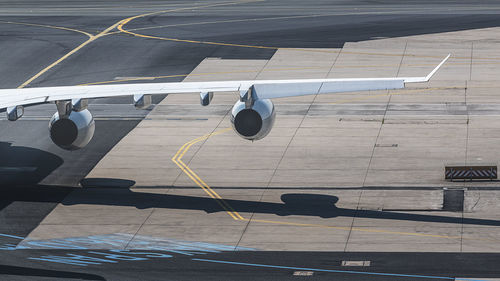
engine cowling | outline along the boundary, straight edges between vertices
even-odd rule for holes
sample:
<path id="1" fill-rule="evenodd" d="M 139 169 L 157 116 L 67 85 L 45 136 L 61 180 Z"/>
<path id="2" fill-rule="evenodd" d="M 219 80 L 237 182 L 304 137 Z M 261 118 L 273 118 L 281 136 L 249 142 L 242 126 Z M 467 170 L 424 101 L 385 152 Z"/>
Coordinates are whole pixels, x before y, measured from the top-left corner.
<path id="1" fill-rule="evenodd" d="M 58 146 L 63 149 L 71 151 L 81 149 L 87 145 L 93 137 L 95 129 L 95 122 L 90 112 L 86 109 L 78 112 L 74 111 L 66 118 L 60 118 L 57 111 L 50 120 L 49 127 L 50 136 L 53 142 Z"/>
<path id="2" fill-rule="evenodd" d="M 258 140 L 263 138 L 268 135 L 272 128 L 275 120 L 275 112 L 274 105 L 270 99 L 256 99 L 251 106 L 247 109 L 245 102 L 239 101 L 233 106 L 231 114 L 231 121 L 233 128 L 238 135 L 245 139 L 252 140 Z"/>

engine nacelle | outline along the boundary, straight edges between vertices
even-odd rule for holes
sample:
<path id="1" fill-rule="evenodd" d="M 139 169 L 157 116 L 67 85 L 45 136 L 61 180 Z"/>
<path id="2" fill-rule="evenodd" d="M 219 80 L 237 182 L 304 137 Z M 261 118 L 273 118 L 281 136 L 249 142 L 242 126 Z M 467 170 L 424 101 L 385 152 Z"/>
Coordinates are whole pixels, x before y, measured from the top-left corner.
<path id="1" fill-rule="evenodd" d="M 50 120 L 49 127 L 50 136 L 53 142 L 61 148 L 67 150 L 77 150 L 86 146 L 93 137 L 95 129 L 95 123 L 91 114 L 87 109 L 77 112 L 73 110 L 67 118 L 60 118 L 57 111 Z"/>
<path id="2" fill-rule="evenodd" d="M 275 112 L 274 105 L 270 99 L 256 99 L 251 106 L 247 109 L 245 102 L 239 101 L 233 106 L 231 114 L 231 121 L 233 128 L 239 136 L 245 139 L 252 140 L 258 140 L 263 138 L 268 135 L 272 128 L 275 120 Z"/>

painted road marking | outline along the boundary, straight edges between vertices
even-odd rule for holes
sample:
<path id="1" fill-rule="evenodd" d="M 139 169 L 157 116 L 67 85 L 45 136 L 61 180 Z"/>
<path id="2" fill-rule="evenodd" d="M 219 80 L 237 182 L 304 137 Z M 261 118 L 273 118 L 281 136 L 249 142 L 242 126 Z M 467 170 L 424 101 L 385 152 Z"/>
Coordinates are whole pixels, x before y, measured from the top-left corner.
<path id="1" fill-rule="evenodd" d="M 456 279 L 453 277 L 433 276 L 419 275 L 404 274 L 384 273 L 373 272 L 353 271 L 342 270 L 324 269 L 310 268 L 294 267 L 274 265 L 259 264 L 238 262 L 217 260 L 193 258 L 192 261 L 210 262 L 211 263 L 228 264 L 246 266 L 267 268 L 286 269 L 290 270 L 309 271 L 317 272 L 340 273 L 360 275 L 372 275 L 379 276 L 400 277 L 414 278 L 437 279 L 452 280 L 475 281 L 484 281 L 486 280 L 470 279 Z"/>
<path id="2" fill-rule="evenodd" d="M 153 258 L 172 258 L 176 255 L 189 256 L 193 256 L 225 252 L 244 251 L 252 251 L 256 250 L 252 248 L 236 247 L 227 245 L 202 242 L 176 240 L 157 237 L 143 236 L 135 236 L 131 234 L 122 234 L 118 233 L 109 235 L 96 235 L 92 236 L 45 240 L 33 240 L 23 241 L 22 245 L 15 247 L 15 249 L 60 249 L 93 250 L 84 252 L 80 254 L 67 253 L 63 255 L 48 255 L 37 257 L 28 257 L 28 259 L 56 263 L 68 264 L 77 266 L 98 265 L 105 263 L 117 263 L 121 261 L 144 261 Z M 132 247 L 117 249 L 115 247 L 121 247 L 127 244 L 133 238 Z M 0 248 L 0 250 L 14 250 L 11 248 Z M 103 247 L 107 248 L 100 251 L 95 251 Z"/>
<path id="3" fill-rule="evenodd" d="M 42 240 L 38 240 L 26 239 L 17 245 L 16 249 L 56 249 L 89 250 L 110 250 L 114 249 L 127 250 L 151 250 L 168 252 L 190 256 L 201 253 L 218 253 L 224 251 L 254 251 L 257 249 L 244 247 L 235 247 L 230 245 L 218 244 L 203 242 L 179 240 L 160 237 L 140 235 L 135 235 L 127 233 L 116 233 L 112 234 L 84 236 L 80 237 L 58 238 Z"/>
<path id="4" fill-rule="evenodd" d="M 168 78 L 184 77 L 191 76 L 201 76 L 218 75 L 223 74 L 246 73 L 254 73 L 259 71 L 257 70 L 243 70 L 239 71 L 229 71 L 204 73 L 184 74 L 170 75 L 162 76 L 140 77 L 116 77 L 115 80 L 108 81 L 92 82 L 78 85 L 81 86 L 106 84 L 122 82 L 135 81 L 148 80 L 152 80 Z M 323 67 L 302 67 L 298 68 L 279 68 L 267 70 L 265 71 L 273 71 L 273 72 L 277 71 L 300 70 L 316 69 L 320 69 Z"/>
<path id="5" fill-rule="evenodd" d="M 62 30 L 75 32 L 83 34 L 89 37 L 90 37 L 93 35 L 89 33 L 84 31 L 72 28 L 63 27 L 59 26 L 48 25 L 38 24 L 28 23 L 22 22 L 2 21 L 0 21 L 0 24 L 8 24 L 19 25 L 30 26 L 47 28 L 54 29 L 58 29 Z"/>
<path id="6" fill-rule="evenodd" d="M 89 33 L 86 34 L 89 38 L 84 42 L 63 56 L 39 72 L 19 86 L 18 88 L 23 88 L 27 86 L 35 80 L 51 69 L 59 64 L 83 48 L 97 39 L 103 36 L 107 33 L 109 32 L 117 26 L 121 21 L 120 21 L 109 27 L 100 33 L 96 35 L 93 35 Z"/>
<path id="7" fill-rule="evenodd" d="M 119 31 L 139 37 L 154 39 L 201 44 L 211 44 L 229 46 L 269 49 L 277 49 L 276 47 L 260 46 L 224 43 L 203 41 L 189 40 L 151 36 L 135 33 L 124 29 L 123 27 L 130 22 L 135 19 L 148 16 L 165 13 L 193 9 L 241 4 L 265 1 L 266 0 L 255 0 L 251 1 L 229 2 L 202 6 L 188 7 L 162 11 L 147 13 L 127 18 L 114 24 L 98 34 L 94 35 L 84 31 L 63 27 L 25 23 L 8 22 L 4 21 L 1 23 L 6 23 L 27 25 L 52 28 L 82 33 L 90 38 L 50 65 L 39 72 L 19 86 L 18 88 L 24 88 L 42 75 L 86 46 L 96 40 L 104 36 L 114 34 L 111 30 L 118 28 Z M 400 54 L 387 54 L 343 51 L 343 53 L 350 54 L 362 54 L 388 56 L 400 56 Z M 284 49 L 314 52 L 333 52 L 331 51 L 321 50 L 312 50 L 300 48 L 284 48 Z M 412 57 L 420 57 L 437 58 L 437 56 L 424 56 L 418 55 L 406 54 L 403 56 Z M 456 59 L 471 59 L 466 57 L 453 57 Z M 483 58 L 490 60 L 500 59 L 500 58 Z M 339 51 L 332 51 L 338 54 Z M 482 58 L 473 58 L 477 60 Z"/>
<path id="8" fill-rule="evenodd" d="M 192 145 L 201 141 L 203 141 L 211 137 L 231 130 L 231 128 L 225 128 L 227 129 L 220 130 L 213 133 L 202 136 L 184 144 L 177 152 L 172 159 L 175 164 L 180 167 L 183 172 L 200 187 L 212 198 L 216 200 L 219 205 L 235 220 L 242 220 L 245 219 L 228 204 L 226 203 L 224 199 L 220 196 L 212 189 L 193 171 L 182 161 L 182 158 Z"/>
<path id="9" fill-rule="evenodd" d="M 203 6 L 182 8 L 144 14 L 132 17 L 122 20 L 107 28 L 107 29 L 96 35 L 92 35 L 89 33 L 81 32 L 90 37 L 89 39 L 49 66 L 22 84 L 19 88 L 23 88 L 52 68 L 66 59 L 87 45 L 99 38 L 109 34 L 112 29 L 117 28 L 126 33 L 130 33 L 124 30 L 123 31 L 123 26 L 133 20 L 138 18 L 163 13 L 179 11 L 183 10 L 217 6 L 238 4 L 254 2 L 258 2 L 262 0 L 255 1 L 247 1 L 235 2 L 221 3 Z M 211 197 L 215 199 L 231 217 L 236 220 L 248 220 L 244 218 L 230 206 L 193 171 L 182 161 L 182 158 L 192 145 L 196 143 L 204 140 L 210 137 L 225 132 L 223 131 L 213 133 L 199 138 L 185 144 L 172 159 L 172 161 L 181 168 L 184 173 L 185 173 Z M 265 221 L 271 223 L 282 223 L 284 222 Z M 60 28 L 58 29 L 71 30 L 66 28 Z M 451 238 L 448 236 L 438 236 L 442 237 Z M 306 224 L 295 224 L 298 225 L 308 225 Z M 271 47 L 266 47 L 260 46 L 264 48 L 269 48 Z M 367 230 L 372 232 L 375 230 Z M 78 32 L 80 31 L 72 30 Z M 144 36 L 138 35 L 140 37 Z"/>
<path id="10" fill-rule="evenodd" d="M 250 45 L 230 44 L 214 42 L 202 41 L 191 40 L 187 40 L 172 38 L 168 38 L 152 36 L 141 34 L 135 33 L 124 29 L 123 27 L 134 19 L 160 14 L 165 12 L 160 10 L 160 12 L 156 12 L 144 14 L 129 18 L 129 19 L 122 21 L 122 23 L 117 26 L 117 29 L 122 32 L 128 34 L 138 37 L 161 40 L 170 41 L 190 43 L 204 44 L 219 45 L 241 47 L 255 48 L 268 49 L 276 49 L 275 47 L 255 46 Z M 203 8 L 221 6 L 233 5 L 249 3 L 262 2 L 266 0 L 254 0 L 252 1 L 228 2 L 194 7 L 188 8 L 181 8 L 170 10 L 168 12 L 176 12 L 191 9 Z"/>
<path id="11" fill-rule="evenodd" d="M 462 239 L 462 236 L 454 236 L 431 234 L 391 231 L 375 229 L 369 229 L 353 227 L 342 227 L 317 224 L 297 223 L 270 220 L 250 219 L 252 220 L 243 217 L 236 211 L 216 192 L 207 184 L 191 169 L 181 160 L 182 158 L 192 145 L 213 136 L 218 135 L 231 130 L 231 128 L 227 128 L 219 131 L 199 137 L 184 144 L 176 153 L 172 158 L 172 161 L 197 185 L 205 191 L 211 198 L 215 199 L 220 206 L 235 220 L 250 222 L 256 222 L 272 224 L 289 225 L 295 226 L 327 228 L 332 229 L 363 232 L 374 233 L 380 233 L 398 235 L 413 236 L 452 239 Z M 475 238 L 475 240 L 480 240 L 480 238 Z"/>
<path id="12" fill-rule="evenodd" d="M 23 240 L 25 238 L 23 237 L 12 235 L 4 234 L 0 234 L 1 237 L 5 237 L 17 239 Z"/>
<path id="13" fill-rule="evenodd" d="M 236 211 L 218 194 L 207 184 L 191 169 L 180 159 L 184 156 L 192 145 L 208 138 L 231 130 L 227 127 L 226 129 L 202 136 L 184 144 L 177 152 L 172 159 L 175 164 L 180 167 L 182 171 L 211 197 L 217 200 L 219 204 L 233 219 L 250 222 L 250 220 L 243 217 Z M 450 239 L 468 239 L 461 236 L 456 236 L 432 234 L 406 232 L 392 231 L 376 229 L 369 229 L 354 227 L 342 227 L 317 224 L 295 223 L 279 221 L 267 220 L 251 219 L 252 222 L 258 222 L 272 224 L 291 225 L 295 226 L 312 227 L 327 228 L 341 230 L 375 233 L 381 233 L 395 235 L 413 236 Z M 424 91 L 452 89 L 464 89 L 464 87 L 433 87 L 435 88 L 417 89 L 410 89 L 396 93 L 382 94 L 385 95 L 397 94 L 412 93 Z M 369 96 L 356 99 L 340 101 L 332 104 L 344 103 L 355 100 L 361 100 L 370 98 L 374 96 Z M 470 238 L 475 240 L 490 241 L 498 241 L 494 239 L 478 238 Z"/>
<path id="14" fill-rule="evenodd" d="M 147 28 L 124 29 L 124 26 L 135 19 L 152 15 L 160 14 L 163 12 L 156 12 L 140 15 L 139 15 L 122 22 L 117 28 L 121 32 L 132 35 L 136 37 L 159 40 L 168 41 L 187 43 L 199 44 L 214 45 L 246 48 L 267 49 L 278 50 L 278 47 L 258 45 L 239 44 L 218 42 L 194 40 L 175 38 L 155 36 L 137 33 L 132 31 L 147 29 L 152 29 L 151 27 Z M 363 52 L 341 51 L 345 54 L 365 55 L 398 57 L 403 56 L 403 57 L 424 58 L 443 58 L 439 55 L 429 55 L 407 54 L 393 54 L 369 52 Z M 282 48 L 282 49 L 306 52 L 335 53 L 340 53 L 340 50 L 325 50 L 317 49 L 295 48 Z M 474 60 L 485 60 L 489 61 L 494 60 L 500 60 L 500 58 L 487 57 L 489 58 L 474 57 Z M 471 60 L 471 57 L 462 57 L 454 56 L 451 58 L 456 59 Z M 184 10 L 187 8 L 179 8 L 181 9 L 172 10 L 172 12 Z M 235 2 L 231 4 L 242 4 L 246 2 Z M 255 1 L 250 1 L 245 3 L 257 2 L 264 1 L 262 0 Z M 209 7 L 209 6 L 194 7 L 199 8 Z M 220 6 L 224 4 L 214 4 Z M 192 23 L 195 24 L 204 24 L 202 23 Z M 205 24 L 212 24 L 210 22 Z"/>
<path id="15" fill-rule="evenodd" d="M 207 184 L 191 169 L 181 160 L 182 158 L 192 145 L 216 135 L 221 134 L 230 130 L 230 128 L 226 128 L 226 129 L 202 136 L 184 144 L 177 152 L 172 159 L 175 164 L 180 167 L 182 171 L 211 197 L 216 200 L 223 209 L 235 220 L 250 221 L 249 219 L 243 217 L 237 212 L 217 193 Z M 344 227 L 324 225 L 317 224 L 295 223 L 279 221 L 267 220 L 251 219 L 252 222 L 257 222 L 273 224 L 290 225 L 297 226 L 327 228 L 341 230 L 375 233 L 381 233 L 397 235 L 413 236 L 452 239 L 462 239 L 462 236 L 454 236 L 430 234 L 392 231 L 351 227 Z M 463 87 L 450 87 L 446 88 L 438 88 L 414 89 L 413 92 L 426 90 L 447 89 L 463 89 Z M 372 96 L 357 99 L 360 100 L 372 97 Z M 475 238 L 477 240 L 482 240 L 481 238 Z"/>
<path id="16" fill-rule="evenodd" d="M 264 0 L 251 0 L 247 1 L 227 2 L 206 5 L 180 8 L 162 11 L 152 12 L 139 15 L 128 18 L 122 21 L 121 22 L 117 27 L 118 30 L 122 32 L 136 36 L 136 35 L 123 29 L 123 26 L 136 19 L 153 15 L 156 15 L 169 12 L 175 12 L 187 10 L 204 8 L 222 6 L 235 5 L 248 3 L 252 3 L 266 1 Z"/>
<path id="17" fill-rule="evenodd" d="M 122 82 L 137 81 L 147 81 L 159 79 L 182 77 L 193 76 L 204 76 L 225 74 L 244 73 L 253 73 L 260 72 L 254 69 L 252 70 L 229 71 L 217 72 L 200 73 L 180 74 L 160 76 L 140 77 L 117 77 L 113 80 L 107 81 L 91 82 L 77 85 L 79 86 L 96 85 L 116 83 Z M 300 70 L 329 69 L 329 67 L 292 67 L 288 68 L 268 68 L 264 70 L 267 72 L 291 71 Z M 400 66 L 395 64 L 393 65 L 384 65 L 380 66 L 374 65 L 367 65 L 345 66 L 337 66 L 334 68 L 353 68 L 351 69 L 364 68 L 391 67 Z M 403 64 L 402 66 L 414 67 L 429 66 L 433 66 L 433 64 Z M 497 88 L 492 86 L 477 86 L 476 88 Z M 454 65 L 465 65 L 465 63 L 451 63 Z M 431 88 L 424 88 L 427 90 Z M 441 89 L 440 87 L 435 89 Z M 459 87 L 462 89 L 463 87 Z"/>
<path id="18" fill-rule="evenodd" d="M 45 73 L 65 60 L 89 44 L 102 37 L 107 35 L 109 33 L 114 29 L 127 23 L 134 19 L 141 17 L 157 14 L 164 13 L 172 12 L 190 9 L 195 9 L 209 7 L 238 4 L 263 1 L 265 0 L 254 0 L 252 1 L 230 2 L 202 6 L 192 7 L 188 7 L 163 11 L 149 13 L 141 15 L 131 17 L 121 20 L 110 26 L 103 31 L 95 35 L 85 32 L 74 29 L 65 28 L 59 27 L 59 29 L 68 30 L 82 33 L 90 37 L 84 42 L 60 58 L 48 66 L 20 85 L 18 88 L 23 88 L 27 86 Z"/>

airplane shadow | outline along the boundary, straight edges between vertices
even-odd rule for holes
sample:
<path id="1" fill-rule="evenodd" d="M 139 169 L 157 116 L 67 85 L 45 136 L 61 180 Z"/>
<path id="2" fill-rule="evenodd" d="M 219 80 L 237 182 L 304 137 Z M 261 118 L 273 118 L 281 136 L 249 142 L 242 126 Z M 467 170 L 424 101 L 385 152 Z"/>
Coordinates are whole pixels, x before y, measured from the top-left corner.
<path id="1" fill-rule="evenodd" d="M 17 185 L 15 186 L 24 185 L 37 184 L 64 163 L 63 159 L 56 155 L 45 151 L 33 148 L 20 146 L 12 146 L 12 144 L 7 142 L 0 142 L 0 186 Z"/>
<path id="2" fill-rule="evenodd" d="M 56 187 L 44 188 L 38 184 L 55 170 L 63 164 L 63 159 L 56 155 L 45 151 L 33 148 L 20 146 L 14 146 L 10 143 L 6 142 L 0 142 L 0 212 L 12 203 L 21 201 L 26 202 L 41 202 L 56 203 L 62 201 L 64 198 L 72 189 L 67 187 Z M 0 221 L 4 224 L 11 221 L 9 220 L 10 216 L 2 215 Z M 41 212 L 41 208 L 33 205 L 31 209 L 23 205 L 26 212 L 34 208 Z"/>
<path id="3" fill-rule="evenodd" d="M 281 195 L 281 203 L 246 200 L 224 199 L 235 211 L 243 213 L 274 214 L 282 216 L 305 216 L 326 218 L 347 217 L 409 221 L 478 225 L 493 226 L 500 226 L 500 220 L 467 218 L 457 215 L 457 217 L 432 214 L 425 214 L 393 211 L 363 210 L 336 207 L 339 197 L 330 195 L 289 193 Z M 161 194 L 142 192 L 137 189 L 133 190 L 129 188 L 135 182 L 113 179 L 109 179 L 110 184 L 114 184 L 112 188 L 101 187 L 97 184 L 92 188 L 84 188 L 75 190 L 61 202 L 65 205 L 73 205 L 82 204 L 116 206 L 131 206 L 139 209 L 152 208 L 188 210 L 198 210 L 210 213 L 225 211 L 214 199 L 208 197 L 167 194 Z M 98 182 L 102 185 L 104 179 L 95 179 L 94 183 Z"/>

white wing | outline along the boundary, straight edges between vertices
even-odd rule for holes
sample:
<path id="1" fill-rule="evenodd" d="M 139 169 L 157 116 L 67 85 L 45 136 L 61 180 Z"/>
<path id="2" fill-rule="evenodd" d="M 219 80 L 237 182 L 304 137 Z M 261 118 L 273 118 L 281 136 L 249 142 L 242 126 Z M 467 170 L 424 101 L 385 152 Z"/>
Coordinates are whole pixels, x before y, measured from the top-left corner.
<path id="1" fill-rule="evenodd" d="M 397 89 L 404 88 L 406 83 L 427 82 L 451 55 L 448 55 L 434 70 L 424 77 L 371 78 L 347 79 L 311 79 L 277 80 L 234 81 L 200 82 L 154 83 L 108 85 L 51 87 L 16 89 L 6 89 L 0 90 L 0 109 L 19 106 L 64 100 L 100 98 L 133 95 L 174 94 L 189 93 L 241 91 L 246 91 L 253 86 L 256 97 L 267 99 L 317 94 L 374 90 Z"/>

